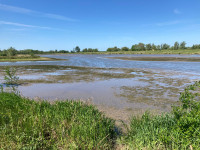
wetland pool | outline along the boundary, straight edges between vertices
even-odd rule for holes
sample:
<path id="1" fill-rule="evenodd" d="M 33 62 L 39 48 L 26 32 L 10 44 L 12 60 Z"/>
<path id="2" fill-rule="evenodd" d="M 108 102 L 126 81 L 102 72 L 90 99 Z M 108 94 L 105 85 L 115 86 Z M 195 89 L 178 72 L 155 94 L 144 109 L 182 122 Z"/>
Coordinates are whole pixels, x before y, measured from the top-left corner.
<path id="1" fill-rule="evenodd" d="M 171 109 L 171 105 L 178 105 L 179 93 L 184 90 L 184 87 L 200 79 L 200 62 L 188 62 L 180 61 L 182 62 L 158 61 L 135 61 L 115 59 L 111 59 L 107 57 L 129 57 L 133 56 L 136 57 L 139 55 L 83 55 L 72 54 L 68 55 L 45 55 L 45 57 L 49 57 L 63 59 L 67 60 L 54 61 L 18 62 L 0 62 L 0 83 L 3 83 L 4 69 L 5 71 L 6 66 L 12 66 L 16 68 L 21 84 L 18 89 L 23 96 L 35 99 L 44 99 L 49 101 L 60 100 L 79 100 L 88 101 L 94 104 L 107 114 L 115 113 L 112 117 L 116 119 L 123 119 L 131 115 L 136 114 L 140 115 L 144 111 L 148 110 L 154 113 L 169 112 Z M 166 55 L 166 57 L 184 57 L 181 55 Z M 198 54 L 194 56 L 183 56 L 186 57 L 200 57 Z"/>

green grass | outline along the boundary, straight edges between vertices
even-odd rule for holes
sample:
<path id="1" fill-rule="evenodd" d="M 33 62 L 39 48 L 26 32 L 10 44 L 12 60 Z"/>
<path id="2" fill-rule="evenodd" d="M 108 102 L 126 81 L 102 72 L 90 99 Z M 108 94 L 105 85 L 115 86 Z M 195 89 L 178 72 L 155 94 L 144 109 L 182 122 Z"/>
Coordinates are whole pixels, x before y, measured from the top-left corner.
<path id="1" fill-rule="evenodd" d="M 127 134 L 121 137 L 120 142 L 122 145 L 126 145 L 130 149 L 178 149 L 176 150 L 183 149 L 189 149 L 191 148 L 196 149 L 200 149 L 200 111 L 199 92 L 200 82 L 196 82 L 195 84 L 187 87 L 183 93 L 182 92 L 180 98 L 181 106 L 174 106 L 172 112 L 168 114 L 164 114 L 160 116 L 152 116 L 148 113 L 145 113 L 141 118 L 133 117 L 131 120 L 130 127 Z"/>
<path id="2" fill-rule="evenodd" d="M 9 62 L 24 61 L 49 61 L 60 60 L 62 59 L 50 58 L 37 56 L 23 55 L 18 55 L 14 56 L 10 56 L 12 57 L 4 56 L 0 56 L 0 62 Z"/>
<path id="3" fill-rule="evenodd" d="M 54 104 L 44 101 L 38 102 L 24 98 L 16 94 L 12 93 L 8 93 L 2 92 L 0 95 L 0 149 L 110 149 L 112 148 L 115 136 L 114 128 L 115 128 L 113 120 L 107 118 L 103 115 L 95 108 L 92 106 L 87 105 L 81 102 L 64 101 L 56 102 Z"/>
<path id="4" fill-rule="evenodd" d="M 127 132 L 117 136 L 115 124 L 115 121 L 106 117 L 93 106 L 79 101 L 59 101 L 52 103 L 52 104 L 46 101 L 40 101 L 38 102 L 24 98 L 17 94 L 13 93 L 7 93 L 2 91 L 0 94 L 0 149 L 80 149 L 114 149 L 118 147 L 126 149 L 136 149 L 153 150 L 157 149 L 174 150 L 200 149 L 200 81 L 185 88 L 185 91 L 180 94 L 180 106 L 173 106 L 172 112 L 160 115 L 154 115 L 154 116 L 147 112 L 141 117 L 132 117 L 130 124 L 127 128 Z"/>
<path id="5" fill-rule="evenodd" d="M 112 54 L 200 54 L 200 49 L 187 49 L 183 50 L 156 50 L 140 51 L 125 51 L 109 52 L 105 51 L 93 52 L 82 52 L 79 54 L 109 54 L 107 55 Z"/>
<path id="6" fill-rule="evenodd" d="M 196 57 L 190 57 L 192 58 L 188 57 L 161 57 L 157 56 L 151 57 L 147 56 L 149 57 L 136 56 L 130 57 L 130 56 L 128 57 L 108 57 L 106 58 L 115 59 L 127 60 L 138 61 L 181 61 L 196 62 L 200 62 L 200 58 Z"/>

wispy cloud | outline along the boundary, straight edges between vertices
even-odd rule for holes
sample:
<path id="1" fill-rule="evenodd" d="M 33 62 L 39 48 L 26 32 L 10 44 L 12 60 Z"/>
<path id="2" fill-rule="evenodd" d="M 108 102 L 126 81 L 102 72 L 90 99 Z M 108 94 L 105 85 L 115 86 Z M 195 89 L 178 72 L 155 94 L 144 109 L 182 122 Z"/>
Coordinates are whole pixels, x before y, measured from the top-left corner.
<path id="1" fill-rule="evenodd" d="M 67 17 L 60 15 L 55 14 L 47 13 L 36 11 L 29 9 L 18 7 L 13 6 L 9 5 L 1 4 L 0 2 L 0 10 L 8 11 L 12 12 L 25 14 L 27 15 L 31 15 L 39 17 L 43 17 L 48 18 L 60 20 L 69 21 L 74 22 L 72 21 L 77 21 L 77 20 Z"/>
<path id="2" fill-rule="evenodd" d="M 54 28 L 40 26 L 30 25 L 13 22 L 1 21 L 0 20 L 0 25 L 8 25 L 21 27 L 32 28 L 46 29 L 49 29 L 50 30 Z"/>
<path id="3" fill-rule="evenodd" d="M 16 7 L 8 5 L 0 4 L 0 9 L 2 10 L 15 12 L 20 13 L 30 14 L 35 12 L 33 11 L 28 9 Z"/>
<path id="4" fill-rule="evenodd" d="M 181 23 L 181 21 L 177 20 L 175 21 L 171 21 L 167 22 L 157 23 L 154 25 L 159 26 L 166 26 L 175 25 Z"/>
<path id="5" fill-rule="evenodd" d="M 174 14 L 181 14 L 182 12 L 177 9 L 175 9 L 173 10 Z"/>

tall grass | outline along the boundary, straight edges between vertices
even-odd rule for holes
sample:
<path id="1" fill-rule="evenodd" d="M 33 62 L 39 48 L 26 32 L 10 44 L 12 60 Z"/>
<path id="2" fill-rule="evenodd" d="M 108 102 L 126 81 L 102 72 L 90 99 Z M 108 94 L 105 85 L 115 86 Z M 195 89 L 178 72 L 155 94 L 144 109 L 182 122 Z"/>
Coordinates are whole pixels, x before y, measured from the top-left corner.
<path id="1" fill-rule="evenodd" d="M 97 109 L 92 106 L 87 105 L 81 102 L 64 101 L 56 102 L 54 104 L 44 101 L 38 102 L 24 98 L 20 96 L 13 93 L 8 93 L 2 92 L 0 95 L 0 149 L 111 149 L 113 145 L 114 139 L 116 135 L 114 131 L 114 121 L 105 117 Z"/>
<path id="2" fill-rule="evenodd" d="M 199 99 L 200 101 L 199 92 L 200 82 L 196 82 L 195 84 L 187 87 L 183 93 L 181 93 L 180 98 L 181 106 L 173 106 L 173 111 L 169 114 L 164 114 L 160 116 L 152 116 L 148 113 L 145 113 L 141 118 L 133 117 L 130 124 L 130 128 L 127 135 L 121 136 L 121 144 L 127 145 L 131 149 L 200 149 L 200 104 Z"/>
<path id="3" fill-rule="evenodd" d="M 85 104 L 86 103 L 75 101 L 58 101 L 52 104 L 46 101 L 42 101 L 38 102 L 21 97 L 19 94 L 3 92 L 3 88 L 0 93 L 0 149 L 79 149 L 114 149 L 114 146 L 117 136 L 115 129 L 115 124 L 114 120 L 108 118 L 98 111 L 94 106 Z M 128 131 L 128 132 L 118 136 L 119 142 L 127 149 L 163 149 L 170 150 L 175 149 L 179 150 L 186 149 L 200 149 L 200 87 L 200 82 L 197 82 L 193 85 L 188 86 L 180 96 L 180 106 L 173 106 L 172 112 L 167 114 L 153 116 L 147 112 L 141 117 L 132 117 Z"/>

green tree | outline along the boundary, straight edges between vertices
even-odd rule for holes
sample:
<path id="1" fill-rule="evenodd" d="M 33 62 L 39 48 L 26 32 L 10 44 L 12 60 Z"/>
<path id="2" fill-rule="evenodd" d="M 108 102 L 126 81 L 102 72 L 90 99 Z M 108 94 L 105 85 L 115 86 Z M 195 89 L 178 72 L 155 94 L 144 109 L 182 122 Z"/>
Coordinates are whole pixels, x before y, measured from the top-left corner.
<path id="1" fill-rule="evenodd" d="M 140 50 L 145 50 L 145 44 L 144 43 L 140 43 L 137 45 L 137 49 Z"/>
<path id="2" fill-rule="evenodd" d="M 169 45 L 165 43 L 161 45 L 161 49 L 166 50 L 170 48 L 170 45 Z"/>
<path id="3" fill-rule="evenodd" d="M 180 49 L 179 48 L 179 43 L 176 41 L 174 44 L 174 45 L 173 49 L 176 50 Z"/>
<path id="4" fill-rule="evenodd" d="M 121 50 L 124 51 L 129 51 L 129 48 L 127 47 L 122 47 Z"/>
<path id="5" fill-rule="evenodd" d="M 92 50 L 94 51 L 92 52 L 96 52 L 100 51 L 96 48 Z"/>
<path id="6" fill-rule="evenodd" d="M 13 56 L 15 56 L 17 54 L 17 50 L 15 48 L 11 47 L 6 50 L 6 55 L 10 57 Z"/>
<path id="7" fill-rule="evenodd" d="M 157 50 L 157 46 L 154 44 L 152 44 L 152 50 Z"/>
<path id="8" fill-rule="evenodd" d="M 195 44 L 190 48 L 195 49 L 200 49 L 200 44 Z"/>
<path id="9" fill-rule="evenodd" d="M 146 44 L 146 50 L 152 50 L 152 46 L 150 42 L 149 44 Z"/>
<path id="10" fill-rule="evenodd" d="M 180 49 L 186 49 L 186 42 L 184 41 L 180 43 Z"/>
<path id="11" fill-rule="evenodd" d="M 120 51 L 120 48 L 117 48 L 116 46 L 112 48 L 108 48 L 107 51 L 110 52 Z"/>
<path id="12" fill-rule="evenodd" d="M 85 48 L 81 51 L 84 52 L 88 52 L 88 50 L 89 49 Z"/>
<path id="13" fill-rule="evenodd" d="M 134 51 L 136 50 L 136 44 L 134 45 L 132 45 L 131 50 Z"/>
<path id="14" fill-rule="evenodd" d="M 74 50 L 75 50 L 75 52 L 79 53 L 80 51 L 80 50 L 79 46 L 76 46 Z"/>
<path id="15" fill-rule="evenodd" d="M 157 50 L 161 50 L 161 45 L 157 45 L 156 48 Z"/>

